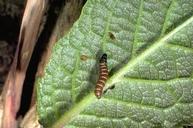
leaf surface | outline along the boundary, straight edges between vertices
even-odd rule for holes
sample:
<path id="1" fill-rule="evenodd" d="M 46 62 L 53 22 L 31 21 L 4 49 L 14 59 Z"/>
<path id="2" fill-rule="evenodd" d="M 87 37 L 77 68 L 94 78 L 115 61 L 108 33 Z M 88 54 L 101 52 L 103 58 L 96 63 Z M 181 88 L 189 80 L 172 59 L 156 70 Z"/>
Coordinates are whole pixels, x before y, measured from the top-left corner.
<path id="1" fill-rule="evenodd" d="M 193 123 L 193 30 L 193 0 L 169 0 L 165 1 L 145 0 L 137 0 L 133 1 L 127 0 L 89 0 L 84 7 L 79 20 L 75 23 L 70 32 L 67 36 L 63 38 L 55 45 L 50 61 L 47 65 L 44 77 L 38 78 L 36 82 L 37 88 L 38 103 L 37 107 L 40 121 L 45 127 L 56 127 L 65 126 L 65 128 L 93 128 L 97 127 L 106 128 L 119 127 L 123 128 L 146 127 L 150 128 L 157 127 L 164 127 L 168 128 L 175 127 L 181 127 L 185 124 L 189 124 Z M 105 52 L 108 56 L 108 64 L 110 75 L 105 87 L 106 93 L 103 94 L 102 98 L 98 100 L 94 95 L 94 90 L 96 82 L 98 78 L 98 63 L 99 57 Z M 111 87 L 115 87 L 112 89 L 107 89 Z"/>

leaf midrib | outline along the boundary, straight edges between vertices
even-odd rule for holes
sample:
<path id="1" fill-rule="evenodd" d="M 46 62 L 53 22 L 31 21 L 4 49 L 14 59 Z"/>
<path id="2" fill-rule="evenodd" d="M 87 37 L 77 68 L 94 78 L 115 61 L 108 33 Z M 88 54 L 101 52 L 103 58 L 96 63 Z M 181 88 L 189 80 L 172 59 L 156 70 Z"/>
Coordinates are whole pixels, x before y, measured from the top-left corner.
<path id="1" fill-rule="evenodd" d="M 110 78 L 109 78 L 107 82 L 104 90 L 105 90 L 114 84 L 122 80 L 123 75 L 125 74 L 131 69 L 139 62 L 143 60 L 148 56 L 155 51 L 160 47 L 164 45 L 169 38 L 170 38 L 175 34 L 181 30 L 192 22 L 193 22 L 193 16 L 192 16 L 183 23 L 174 29 L 169 33 L 162 38 L 157 41 L 151 46 L 137 57 L 132 59 L 127 63 L 125 67 L 122 68 Z M 64 114 L 53 126 L 53 128 L 56 128 L 61 127 L 69 123 L 73 117 L 77 116 L 81 111 L 82 111 L 89 105 L 97 100 L 92 91 L 91 93 L 90 93 L 82 99 L 79 103 L 75 104 L 73 108 Z"/>
<path id="2" fill-rule="evenodd" d="M 145 59 L 148 56 L 155 51 L 160 47 L 164 45 L 168 39 L 181 30 L 192 22 L 193 22 L 193 16 L 191 17 L 182 24 L 177 27 L 172 31 L 166 35 L 162 38 L 157 41 L 151 46 L 146 50 L 140 54 L 140 55 L 135 58 L 131 59 L 128 63 L 115 74 L 109 79 L 108 80 L 106 84 L 105 89 L 109 88 L 112 85 L 120 81 L 121 81 L 121 77 L 129 71 L 129 69 L 132 69 L 135 65 L 136 64 L 141 61 Z"/>

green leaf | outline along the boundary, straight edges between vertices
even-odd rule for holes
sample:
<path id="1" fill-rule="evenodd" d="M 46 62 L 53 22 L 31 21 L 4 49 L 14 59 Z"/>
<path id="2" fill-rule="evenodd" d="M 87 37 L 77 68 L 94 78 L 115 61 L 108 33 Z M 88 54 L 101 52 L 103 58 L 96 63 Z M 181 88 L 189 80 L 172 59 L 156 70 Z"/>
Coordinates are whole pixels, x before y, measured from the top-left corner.
<path id="1" fill-rule="evenodd" d="M 185 124 L 189 124 L 193 123 L 193 0 L 131 0 L 88 0 L 82 11 L 80 18 L 74 25 L 69 34 L 58 42 L 53 49 L 51 58 L 45 69 L 45 76 L 36 80 L 38 102 L 37 106 L 40 122 L 46 127 L 59 127 L 64 125 L 67 128 L 93 128 L 97 127 L 104 128 L 127 128 L 144 127 L 148 128 L 163 127 L 167 128 L 176 127 L 181 127 Z M 94 95 L 94 90 L 96 82 L 98 78 L 98 62 L 100 55 L 105 52 L 108 56 L 108 64 L 110 75 L 105 87 L 106 93 L 103 94 L 101 99 L 97 99 Z M 107 89 L 113 86 L 115 86 L 111 89 Z"/>

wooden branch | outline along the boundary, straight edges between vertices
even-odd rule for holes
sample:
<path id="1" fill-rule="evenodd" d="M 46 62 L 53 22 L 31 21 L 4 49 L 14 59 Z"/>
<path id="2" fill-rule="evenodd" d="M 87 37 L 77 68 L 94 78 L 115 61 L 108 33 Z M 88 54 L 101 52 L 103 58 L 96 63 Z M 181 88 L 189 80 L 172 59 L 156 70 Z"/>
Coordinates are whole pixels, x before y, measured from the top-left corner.
<path id="1" fill-rule="evenodd" d="M 37 40 L 41 21 L 47 4 L 47 0 L 28 0 L 26 6 L 20 30 L 20 32 L 18 44 L 13 62 L 13 63 L 9 72 L 8 75 L 2 95 L 3 95 L 4 109 L 2 124 L 2 128 L 17 128 L 16 115 L 20 106 L 20 103 L 23 86 L 24 81 L 26 74 L 27 68 L 29 64 L 35 45 Z"/>

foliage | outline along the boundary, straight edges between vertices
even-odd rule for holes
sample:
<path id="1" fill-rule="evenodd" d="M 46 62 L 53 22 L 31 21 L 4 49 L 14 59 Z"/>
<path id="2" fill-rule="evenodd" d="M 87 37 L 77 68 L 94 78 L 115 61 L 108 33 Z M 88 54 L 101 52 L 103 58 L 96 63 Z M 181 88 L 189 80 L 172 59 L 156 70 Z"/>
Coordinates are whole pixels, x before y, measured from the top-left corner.
<path id="1" fill-rule="evenodd" d="M 40 122 L 47 127 L 51 126 L 56 127 L 63 125 L 67 128 L 85 127 L 89 128 L 93 127 L 109 128 L 146 127 L 150 128 L 157 127 L 180 127 L 184 124 L 191 124 L 193 121 L 193 43 L 193 0 L 159 0 L 161 1 L 151 0 L 88 0 L 82 11 L 80 18 L 74 25 L 68 35 L 60 40 L 55 46 L 50 61 L 46 66 L 44 77 L 40 78 L 36 81 L 38 101 L 38 110 Z M 105 88 L 106 92 L 99 101 L 94 95 L 94 89 L 98 76 L 98 59 L 104 51 L 108 56 L 108 65 L 110 74 Z M 115 87 L 112 89 L 106 89 L 111 87 Z"/>

